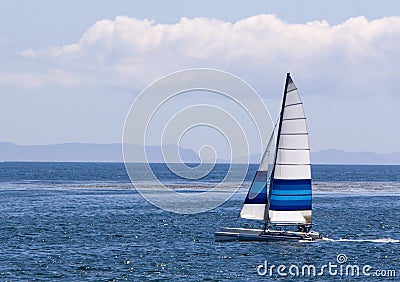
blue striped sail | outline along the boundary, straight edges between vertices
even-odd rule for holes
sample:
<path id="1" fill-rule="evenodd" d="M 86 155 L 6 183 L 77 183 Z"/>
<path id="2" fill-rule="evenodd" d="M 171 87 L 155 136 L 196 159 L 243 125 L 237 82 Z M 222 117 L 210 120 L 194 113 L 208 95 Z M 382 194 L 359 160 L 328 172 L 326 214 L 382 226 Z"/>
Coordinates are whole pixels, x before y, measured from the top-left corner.
<path id="1" fill-rule="evenodd" d="M 267 201 L 267 171 L 257 171 L 257 172 L 251 185 L 248 193 L 246 197 L 245 202 L 240 213 L 240 217 L 243 218 L 260 220 L 264 220 Z"/>
<path id="2" fill-rule="evenodd" d="M 276 153 L 275 166 L 271 181 L 269 209 L 269 222 L 273 223 L 290 224 L 297 224 L 301 223 L 308 224 L 312 223 L 312 197 L 311 176 L 310 153 L 306 123 L 303 107 L 296 86 L 288 74 L 286 91 L 284 98 L 280 127 L 277 152 Z"/>
<path id="3" fill-rule="evenodd" d="M 242 218 L 260 220 L 265 220 L 266 216 L 266 212 L 268 200 L 268 180 L 270 177 L 272 169 L 270 154 L 273 149 L 274 141 L 273 136 L 273 133 L 267 145 L 267 147 L 262 158 L 261 163 L 251 185 L 247 195 L 243 206 L 239 216 Z"/>

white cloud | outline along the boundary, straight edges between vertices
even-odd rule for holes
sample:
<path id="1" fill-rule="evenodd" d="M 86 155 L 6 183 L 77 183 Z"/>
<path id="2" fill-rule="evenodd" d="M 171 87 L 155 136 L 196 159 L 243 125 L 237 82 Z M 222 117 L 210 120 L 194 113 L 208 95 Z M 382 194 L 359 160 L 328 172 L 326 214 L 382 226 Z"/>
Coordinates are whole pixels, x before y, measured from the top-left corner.
<path id="1" fill-rule="evenodd" d="M 282 79 L 284 73 L 289 70 L 306 80 L 323 82 L 335 93 L 357 90 L 361 86 L 372 91 L 379 89 L 384 91 L 387 83 L 393 79 L 398 80 L 397 72 L 400 61 L 398 50 L 400 50 L 400 17 L 390 17 L 369 21 L 363 17 L 352 18 L 338 25 L 331 26 L 326 21 L 316 21 L 303 24 L 292 24 L 282 21 L 274 15 L 257 15 L 232 23 L 209 18 L 181 19 L 177 24 L 158 24 L 148 20 L 140 20 L 119 15 L 113 20 L 98 21 L 90 27 L 77 43 L 40 50 L 26 49 L 21 55 L 50 65 L 58 70 L 58 75 L 52 75 L 52 71 L 48 70 L 43 74 L 31 74 L 32 78 L 24 81 L 34 85 L 50 83 L 59 83 L 72 86 L 81 83 L 101 83 L 126 87 L 143 87 L 152 81 L 170 72 L 193 67 L 209 67 L 220 68 L 238 74 L 245 74 L 261 84 L 268 76 Z M 365 87 L 365 83 L 371 83 L 371 87 Z"/>
<path id="2" fill-rule="evenodd" d="M 21 55 L 25 57 L 34 59 L 35 58 L 39 55 L 37 55 L 37 52 L 36 52 L 32 49 L 27 49 L 23 51 L 22 50 Z"/>
<path id="3" fill-rule="evenodd" d="M 51 69 L 44 72 L 37 72 L 33 73 L 25 72 L 16 72 L 10 73 L 4 72 L 0 72 L 0 85 L 8 85 L 15 86 L 19 88 L 39 88 L 44 86 L 59 85 L 66 87 L 73 87 L 82 84 L 82 80 L 80 79 L 78 75 L 74 75 L 63 71 L 59 69 Z"/>

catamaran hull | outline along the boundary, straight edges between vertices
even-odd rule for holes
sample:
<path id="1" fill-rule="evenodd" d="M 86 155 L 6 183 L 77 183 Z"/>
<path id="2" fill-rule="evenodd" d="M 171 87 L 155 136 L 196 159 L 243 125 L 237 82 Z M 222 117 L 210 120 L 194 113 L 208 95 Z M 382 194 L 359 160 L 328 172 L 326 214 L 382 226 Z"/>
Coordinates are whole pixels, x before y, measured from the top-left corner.
<path id="1" fill-rule="evenodd" d="M 322 240 L 322 236 L 320 233 L 312 231 L 307 233 L 303 232 L 281 231 L 279 230 L 268 230 L 264 231 L 261 229 L 255 229 L 233 228 L 228 228 L 224 227 L 219 231 L 214 234 L 216 241 L 299 241 L 304 240 L 309 241 Z"/>

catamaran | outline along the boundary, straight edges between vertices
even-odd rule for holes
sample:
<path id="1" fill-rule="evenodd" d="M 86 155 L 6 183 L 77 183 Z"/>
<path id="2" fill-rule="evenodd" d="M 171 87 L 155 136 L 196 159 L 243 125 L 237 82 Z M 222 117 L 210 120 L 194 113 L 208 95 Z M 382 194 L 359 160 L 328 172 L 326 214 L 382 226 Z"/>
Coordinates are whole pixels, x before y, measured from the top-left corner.
<path id="1" fill-rule="evenodd" d="M 279 118 L 270 139 L 247 195 L 239 216 L 241 218 L 264 221 L 263 229 L 232 228 L 224 227 L 214 234 L 217 241 L 228 241 L 232 240 L 247 241 L 302 240 L 310 241 L 322 239 L 322 234 L 311 230 L 312 224 L 312 194 L 311 173 L 310 152 L 306 122 L 302 103 L 297 89 L 289 73 L 287 73 L 282 104 Z"/>

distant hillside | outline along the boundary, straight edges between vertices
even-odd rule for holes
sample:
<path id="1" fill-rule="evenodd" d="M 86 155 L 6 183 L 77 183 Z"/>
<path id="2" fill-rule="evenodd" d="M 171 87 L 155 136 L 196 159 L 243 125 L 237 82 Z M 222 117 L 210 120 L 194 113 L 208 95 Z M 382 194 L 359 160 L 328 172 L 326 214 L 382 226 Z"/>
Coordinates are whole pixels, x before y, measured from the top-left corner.
<path id="1" fill-rule="evenodd" d="M 62 144 L 46 145 L 19 145 L 8 142 L 0 142 L 0 161 L 65 161 L 88 162 L 123 162 L 121 143 L 108 144 L 67 143 Z M 400 164 L 400 153 L 384 154 L 380 154 L 368 152 L 348 152 L 340 150 L 324 150 L 311 153 L 311 159 L 313 164 Z M 162 151 L 160 146 L 146 146 L 147 157 L 149 162 L 163 162 Z M 180 155 L 184 162 L 199 162 L 199 157 L 193 150 L 184 148 L 179 148 Z M 142 146 L 136 145 L 129 145 L 134 155 L 140 155 L 139 152 L 143 150 Z M 262 154 L 252 154 L 250 157 L 250 163 L 259 163 Z M 168 145 L 163 147 L 165 152 L 178 150 L 175 145 Z M 248 158 L 243 157 L 235 158 L 235 162 L 246 163 Z M 218 160 L 218 162 L 229 162 L 225 160 Z M 176 163 L 180 160 L 172 160 Z M 138 159 L 137 162 L 142 161 Z"/>
<path id="2" fill-rule="evenodd" d="M 0 142 L 0 161 L 56 161 L 79 162 L 123 162 L 122 145 L 118 143 L 108 144 L 69 143 L 49 145 L 31 145 L 27 146 L 14 144 L 9 142 Z M 163 162 L 161 146 L 147 146 L 146 151 L 149 162 Z M 196 153 L 190 149 L 180 148 L 180 155 L 184 162 L 198 162 L 199 159 Z M 142 146 L 136 145 L 129 145 L 134 155 L 139 155 L 140 150 L 143 150 Z M 165 151 L 178 149 L 173 145 L 163 146 Z"/>

